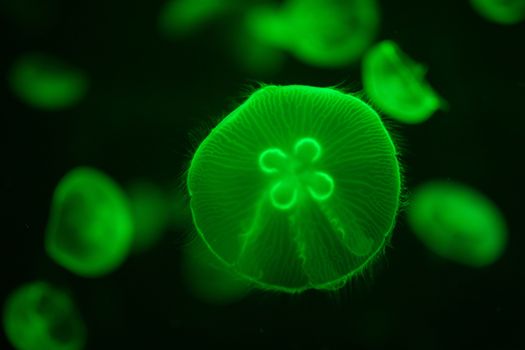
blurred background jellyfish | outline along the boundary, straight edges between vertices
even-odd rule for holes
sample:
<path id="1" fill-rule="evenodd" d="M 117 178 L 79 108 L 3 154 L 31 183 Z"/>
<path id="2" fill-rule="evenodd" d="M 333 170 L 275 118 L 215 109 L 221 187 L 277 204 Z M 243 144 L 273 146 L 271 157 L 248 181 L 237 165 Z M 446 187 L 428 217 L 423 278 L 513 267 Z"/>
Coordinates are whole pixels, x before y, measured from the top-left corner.
<path id="1" fill-rule="evenodd" d="M 220 305 L 229 304 L 239 301 L 245 297 L 251 290 L 251 285 L 247 280 L 236 274 L 217 258 L 208 248 L 199 236 L 183 248 L 183 277 L 187 289 L 193 297 L 209 304 L 216 304 Z"/>
<path id="2" fill-rule="evenodd" d="M 290 52 L 303 62 L 311 65 L 326 68 L 339 67 L 349 65 L 359 60 L 365 51 L 371 44 L 375 38 L 379 27 L 379 11 L 375 0 L 288 0 L 279 8 L 266 7 L 255 17 L 253 25 L 259 37 L 264 37 L 267 42 Z"/>
<path id="3" fill-rule="evenodd" d="M 425 80 L 426 67 L 414 61 L 403 52 L 395 42 L 386 40 L 375 45 L 365 56 L 362 69 L 364 90 L 379 110 L 398 121 L 409 124 L 421 123 L 431 117 L 439 108 L 443 108 L 446 104 Z"/>
<path id="4" fill-rule="evenodd" d="M 134 231 L 133 238 L 133 250 L 136 252 L 142 252 L 151 249 L 162 237 L 168 227 L 170 210 L 167 199 L 162 189 L 150 182 L 144 181 L 135 181 L 126 188 L 126 192 L 129 200 L 131 213 L 133 220 L 133 227 Z"/>
<path id="5" fill-rule="evenodd" d="M 234 55 L 239 65 L 244 71 L 257 76 L 266 76 L 278 72 L 284 64 L 285 54 L 281 49 L 266 38 L 266 34 L 260 32 L 262 27 L 272 25 L 263 23 L 272 18 L 274 18 L 276 7 L 262 4 L 251 8 L 244 14 L 240 22 L 241 26 L 232 34 L 234 37 L 234 48 L 233 46 Z M 272 30 L 267 27 L 266 30 Z"/>
<path id="6" fill-rule="evenodd" d="M 58 110 L 67 108 L 75 105 L 85 96 L 87 89 L 87 79 L 84 73 L 80 70 L 64 62 L 58 58 L 46 54 L 38 53 L 31 53 L 20 56 L 14 63 L 9 74 L 9 80 L 13 93 L 21 100 L 32 107 L 44 110 Z"/>
<path id="7" fill-rule="evenodd" d="M 5 303 L 3 315 L 3 322 L 6 336 L 16 350 L 80 350 L 84 348 L 86 341 L 86 331 L 84 323 L 71 297 L 64 291 L 45 282 L 38 281 L 26 284 L 13 291 L 8 297 Z"/>
<path id="8" fill-rule="evenodd" d="M 335 290 L 360 271 L 382 252 L 394 226 L 400 195 L 400 170 L 394 145 L 380 118 L 374 110 L 357 98 L 334 89 L 295 85 L 291 86 L 265 86 L 256 91 L 241 105 L 216 126 L 195 151 L 188 173 L 188 187 L 194 223 L 200 235 L 214 254 L 233 270 L 262 288 L 293 293 L 311 288 Z"/>
<path id="9" fill-rule="evenodd" d="M 494 263 L 503 253 L 506 244 L 507 234 L 504 218 L 496 206 L 487 198 L 476 190 L 461 184 L 442 181 L 434 181 L 423 184 L 414 191 L 408 211 L 408 221 L 414 233 L 430 250 L 440 256 L 465 265 L 476 267 L 482 267 Z"/>
<path id="10" fill-rule="evenodd" d="M 72 170 L 61 179 L 54 193 L 51 206 L 51 211 L 46 234 L 46 248 L 49 256 L 63 267 L 79 275 L 89 277 L 95 277 L 109 273 L 118 267 L 125 259 L 131 246 L 133 238 L 133 223 L 127 200 L 123 192 L 113 180 L 96 169 L 84 167 L 80 167 Z"/>
<path id="11" fill-rule="evenodd" d="M 168 0 L 161 11 L 159 19 L 159 26 L 161 33 L 169 37 L 179 37 L 191 34 L 199 29 L 204 25 L 217 18 L 222 16 L 235 9 L 237 5 L 242 4 L 242 0 Z"/>
<path id="12" fill-rule="evenodd" d="M 483 17 L 489 21 L 500 24 L 507 25 L 517 24 L 525 19 L 525 0 L 471 0 L 471 3 L 474 9 Z"/>

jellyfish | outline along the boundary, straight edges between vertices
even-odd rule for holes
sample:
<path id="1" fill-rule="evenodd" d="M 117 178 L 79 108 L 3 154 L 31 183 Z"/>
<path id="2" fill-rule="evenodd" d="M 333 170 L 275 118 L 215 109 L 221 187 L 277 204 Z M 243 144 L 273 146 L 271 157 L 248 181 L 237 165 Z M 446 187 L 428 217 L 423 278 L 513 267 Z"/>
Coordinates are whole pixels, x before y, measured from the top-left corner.
<path id="1" fill-rule="evenodd" d="M 250 283 L 245 279 L 237 275 L 232 271 L 226 268 L 226 266 L 214 256 L 201 239 L 198 237 L 183 248 L 183 259 L 182 268 L 184 284 L 189 293 L 195 298 L 206 303 L 216 305 L 223 305 L 235 303 L 247 296 L 251 289 Z"/>
<path id="2" fill-rule="evenodd" d="M 471 4 L 476 11 L 483 17 L 488 20 L 499 24 L 508 25 L 516 24 L 523 21 L 525 18 L 525 0 L 471 0 Z"/>
<path id="3" fill-rule="evenodd" d="M 279 47 L 267 39 L 266 33 L 260 33 L 261 26 L 260 22 L 266 22 L 269 17 L 273 16 L 273 13 L 267 13 L 270 8 L 267 4 L 253 7 L 247 11 L 240 22 L 240 26 L 233 34 L 234 43 L 233 52 L 239 66 L 250 74 L 261 75 L 267 76 L 279 71 L 284 64 L 285 54 Z"/>
<path id="4" fill-rule="evenodd" d="M 48 223 L 46 235 L 46 247 L 48 255 L 60 265 L 78 275 L 88 277 L 96 277 L 109 273 L 117 268 L 126 258 L 133 239 L 133 229 L 132 218 L 125 195 L 116 183 L 106 175 L 96 169 L 85 167 L 79 167 L 72 170 L 62 178 L 55 190 L 52 201 L 50 217 Z"/>
<path id="5" fill-rule="evenodd" d="M 159 26 L 162 33 L 168 36 L 182 36 L 190 34 L 208 22 L 229 12 L 235 9 L 239 2 L 238 0 L 168 0 L 160 14 L 159 21 Z"/>
<path id="6" fill-rule="evenodd" d="M 3 315 L 4 328 L 8 339 L 17 350 L 79 350 L 84 348 L 86 341 L 86 328 L 78 310 L 68 293 L 43 281 L 36 281 L 24 285 L 13 291 L 8 297 L 5 303 Z"/>
<path id="7" fill-rule="evenodd" d="M 379 23 L 379 13 L 377 4 L 375 0 L 287 0 L 279 10 L 268 7 L 254 18 L 254 23 L 260 36 L 276 46 L 289 51 L 300 60 L 308 64 L 325 68 L 346 66 L 355 62 L 360 58 L 373 41 L 378 31 Z"/>
<path id="8" fill-rule="evenodd" d="M 377 113 L 360 99 L 332 88 L 293 85 L 289 86 L 264 86 L 257 90 L 242 104 L 217 125 L 196 149 L 188 170 L 187 182 L 194 225 L 209 248 L 224 264 L 260 288 L 293 293 L 311 289 L 335 290 L 371 263 L 384 249 L 394 225 L 400 194 L 400 171 L 394 144 Z"/>
<path id="9" fill-rule="evenodd" d="M 133 250 L 136 252 L 143 252 L 152 248 L 161 238 L 168 226 L 169 220 L 169 205 L 165 196 L 161 189 L 152 183 L 145 181 L 136 181 L 127 187 L 127 193 L 129 200 L 133 223 L 134 232 L 133 237 Z"/>
<path id="10" fill-rule="evenodd" d="M 68 108 L 75 105 L 85 96 L 87 89 L 87 79 L 84 73 L 80 70 L 64 62 L 58 58 L 46 54 L 38 53 L 30 53 L 21 56 L 14 64 L 10 72 L 9 78 L 11 87 L 16 96 L 22 101 L 35 108 L 45 110 L 58 110 Z"/>
<path id="11" fill-rule="evenodd" d="M 408 213 L 408 221 L 412 230 L 421 241 L 432 251 L 444 258 L 472 267 L 482 267 L 494 263 L 502 254 L 505 247 L 507 234 L 504 218 L 496 206 L 486 197 L 474 189 L 462 184 L 443 181 L 432 181 L 422 185 L 414 191 Z"/>
<path id="12" fill-rule="evenodd" d="M 446 103 L 430 86 L 424 79 L 426 68 L 410 59 L 398 46 L 394 41 L 385 40 L 373 47 L 364 58 L 362 71 L 363 77 L 363 83 L 365 91 L 375 105 L 389 116 L 401 122 L 411 124 L 420 123 L 426 120 L 437 110 L 445 107 Z"/>

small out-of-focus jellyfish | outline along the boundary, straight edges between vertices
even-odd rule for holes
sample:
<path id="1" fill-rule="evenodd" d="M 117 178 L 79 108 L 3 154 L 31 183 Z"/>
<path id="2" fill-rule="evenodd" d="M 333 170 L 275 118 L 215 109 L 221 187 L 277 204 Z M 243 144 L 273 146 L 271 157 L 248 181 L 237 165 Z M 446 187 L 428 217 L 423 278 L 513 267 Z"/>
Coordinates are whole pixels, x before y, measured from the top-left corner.
<path id="1" fill-rule="evenodd" d="M 258 32 L 260 27 L 258 23 L 261 17 L 264 22 L 266 19 L 266 14 L 267 6 L 254 6 L 245 13 L 240 28 L 233 33 L 234 37 L 234 55 L 238 62 L 241 68 L 251 74 L 260 75 L 267 75 L 275 73 L 283 66 L 285 55 L 281 49 L 268 41 L 265 37 Z"/>
<path id="2" fill-rule="evenodd" d="M 510 25 L 522 22 L 525 18 L 525 0 L 471 0 L 471 3 L 474 9 L 482 16 L 489 21 L 505 25 Z"/>
<path id="3" fill-rule="evenodd" d="M 215 257 L 201 239 L 197 238 L 183 248 L 183 276 L 187 290 L 197 299 L 210 304 L 230 304 L 239 301 L 249 293 L 251 287 L 248 281 L 227 268 L 224 264 Z"/>
<path id="4" fill-rule="evenodd" d="M 408 213 L 408 221 L 413 231 L 427 247 L 438 255 L 456 262 L 475 267 L 481 267 L 494 263 L 502 254 L 506 245 L 507 233 L 504 218 L 496 206 L 487 198 L 474 189 L 461 184 L 442 181 L 434 181 L 422 185 L 414 191 Z"/>
<path id="5" fill-rule="evenodd" d="M 277 46 L 290 51 L 299 59 L 308 64 L 323 67 L 340 67 L 354 63 L 360 58 L 373 41 L 378 31 L 379 23 L 379 11 L 375 0 L 287 0 L 280 9 L 262 8 L 257 17 L 253 17 L 255 26 L 260 37 L 264 37 L 269 42 Z"/>
<path id="6" fill-rule="evenodd" d="M 362 69 L 364 90 L 372 101 L 379 109 L 398 121 L 411 124 L 420 123 L 428 119 L 437 109 L 445 107 L 446 103 L 431 87 L 425 80 L 426 68 L 410 59 L 399 47 L 394 41 L 385 40 L 374 46 L 365 56 Z"/>
<path id="7" fill-rule="evenodd" d="M 38 281 L 26 284 L 13 291 L 4 304 L 3 322 L 6 335 L 13 346 L 18 350 L 80 350 L 84 348 L 86 341 L 86 329 L 83 321 L 71 297 L 64 291 L 45 282 Z"/>
<path id="8" fill-rule="evenodd" d="M 127 257 L 133 238 L 133 224 L 127 200 L 123 192 L 115 182 L 106 175 L 95 169 L 84 167 L 80 167 L 72 170 L 62 178 L 54 192 L 46 235 L 46 248 L 50 257 L 63 267 L 81 276 L 94 277 L 106 274 L 117 268 Z"/>
<path id="9" fill-rule="evenodd" d="M 177 37 L 187 35 L 201 27 L 203 25 L 235 8 L 239 0 L 168 0 L 160 14 L 159 21 L 160 32 L 169 37 Z"/>
<path id="10" fill-rule="evenodd" d="M 31 53 L 19 57 L 11 69 L 9 79 L 13 91 L 21 100 L 35 108 L 46 110 L 57 110 L 67 108 L 76 104 L 85 96 L 87 89 L 87 79 L 84 73 L 77 68 L 73 67 L 57 58 L 49 55 L 38 53 Z"/>
<path id="11" fill-rule="evenodd" d="M 400 197 L 400 171 L 394 145 L 380 118 L 374 110 L 357 98 L 334 89 L 293 85 L 289 86 L 265 86 L 256 91 L 242 104 L 217 125 L 198 147 L 190 164 L 187 181 L 194 223 L 199 233 L 214 254 L 233 270 L 255 283 L 258 287 L 289 292 L 300 292 L 309 288 L 335 290 L 370 263 L 381 252 L 393 228 Z"/>
<path id="12" fill-rule="evenodd" d="M 127 187 L 127 193 L 129 200 L 133 223 L 134 232 L 133 239 L 133 250 L 136 252 L 142 252 L 150 249 L 161 239 L 163 234 L 166 230 L 169 222 L 169 205 L 163 191 L 152 183 L 144 181 L 136 181 Z"/>

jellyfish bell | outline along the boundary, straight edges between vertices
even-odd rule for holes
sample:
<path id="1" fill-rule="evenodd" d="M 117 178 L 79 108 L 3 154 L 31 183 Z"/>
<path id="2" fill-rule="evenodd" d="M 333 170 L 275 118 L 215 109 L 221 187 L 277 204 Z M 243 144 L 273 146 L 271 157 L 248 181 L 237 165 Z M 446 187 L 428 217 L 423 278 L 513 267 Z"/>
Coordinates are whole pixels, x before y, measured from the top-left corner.
<path id="1" fill-rule="evenodd" d="M 12 89 L 15 95 L 22 101 L 33 107 L 43 110 L 59 110 L 68 108 L 78 103 L 86 94 L 88 85 L 86 75 L 80 70 L 64 62 L 58 58 L 47 54 L 39 53 L 28 53 L 18 58 L 10 71 L 9 80 Z"/>
<path id="2" fill-rule="evenodd" d="M 334 289 L 359 272 L 381 253 L 394 225 L 400 194 L 400 172 L 394 145 L 380 118 L 374 110 L 357 98 L 334 89 L 293 85 L 289 86 L 266 86 L 257 90 L 241 105 L 217 125 L 197 148 L 190 165 L 187 180 L 192 214 L 197 230 L 211 251 L 230 268 L 262 288 L 292 292 L 300 292 L 308 288 Z"/>
<path id="3" fill-rule="evenodd" d="M 363 82 L 365 91 L 375 105 L 387 115 L 399 121 L 410 124 L 420 123 L 431 117 L 438 109 L 446 107 L 446 103 L 432 88 L 425 80 L 426 67 L 414 61 L 403 52 L 395 42 L 386 39 L 372 48 L 366 55 L 363 61 Z"/>
<path id="4" fill-rule="evenodd" d="M 379 25 L 379 15 L 377 5 L 374 0 L 292 0 L 289 9 L 292 25 L 295 30 L 293 45 L 293 52 L 301 59 L 308 63 L 321 66 L 329 66 L 334 67 L 348 65 L 358 60 L 372 42 L 377 33 Z"/>
<path id="5" fill-rule="evenodd" d="M 472 7 L 483 17 L 489 21 L 504 25 L 513 25 L 522 22 L 525 18 L 525 0 L 470 0 Z"/>
<path id="6" fill-rule="evenodd" d="M 101 276 L 115 270 L 126 258 L 133 240 L 133 227 L 132 218 L 126 197 L 121 189 L 113 180 L 103 173 L 95 169 L 86 167 L 78 167 L 66 174 L 58 184 L 53 196 L 50 216 L 46 233 L 46 248 L 48 255 L 60 265 L 78 275 L 89 277 Z"/>
<path id="7" fill-rule="evenodd" d="M 287 51 L 306 64 L 326 68 L 335 68 L 349 65 L 355 63 L 370 45 L 378 32 L 379 22 L 379 11 L 375 0 L 288 0 L 281 6 L 261 6 L 251 12 L 251 30 L 261 39 L 276 47 Z"/>
<path id="8" fill-rule="evenodd" d="M 431 251 L 444 258 L 467 266 L 478 267 L 488 266 L 496 261 L 503 253 L 506 243 L 507 234 L 504 219 L 496 206 L 486 197 L 474 189 L 462 184 L 445 181 L 432 181 L 421 185 L 415 189 L 408 212 L 408 221 L 414 233 Z"/>
<path id="9" fill-rule="evenodd" d="M 84 348 L 86 341 L 86 329 L 75 304 L 69 294 L 61 289 L 42 281 L 36 281 L 24 285 L 13 291 L 6 301 L 3 318 L 6 335 L 15 348 L 22 350 L 38 350 L 45 349 L 68 350 L 80 350 Z"/>

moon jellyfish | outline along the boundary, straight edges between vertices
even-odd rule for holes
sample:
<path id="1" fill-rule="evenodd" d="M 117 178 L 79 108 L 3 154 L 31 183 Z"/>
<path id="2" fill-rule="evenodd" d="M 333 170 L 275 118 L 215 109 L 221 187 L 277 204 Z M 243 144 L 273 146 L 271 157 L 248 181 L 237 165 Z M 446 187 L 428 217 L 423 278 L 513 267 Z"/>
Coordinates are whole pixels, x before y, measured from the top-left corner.
<path id="1" fill-rule="evenodd" d="M 227 269 L 225 265 L 214 256 L 206 246 L 202 239 L 199 238 L 194 240 L 188 245 L 184 247 L 183 254 L 183 276 L 186 287 L 193 297 L 209 304 L 230 304 L 239 301 L 247 295 L 251 289 L 250 284 L 246 280 Z"/>
<path id="2" fill-rule="evenodd" d="M 275 45 L 290 51 L 299 59 L 308 64 L 323 67 L 338 67 L 351 64 L 358 60 L 373 41 L 378 31 L 379 23 L 379 11 L 375 0 L 287 0 L 280 9 L 272 10 L 268 8 L 260 13 L 254 25 L 258 27 L 259 35 Z"/>
<path id="3" fill-rule="evenodd" d="M 36 108 L 46 110 L 57 110 L 67 108 L 76 104 L 85 96 L 87 89 L 87 79 L 83 72 L 76 68 L 71 66 L 57 58 L 48 55 L 37 53 L 33 53 L 20 56 L 11 69 L 9 79 L 13 92 L 24 102 Z"/>
<path id="4" fill-rule="evenodd" d="M 391 117 L 401 122 L 411 124 L 420 123 L 426 120 L 437 110 L 446 104 L 434 91 L 424 79 L 426 68 L 410 59 L 399 47 L 395 42 L 387 40 L 378 44 L 368 52 L 363 61 L 363 82 L 365 91 L 377 107 Z"/>
<path id="5" fill-rule="evenodd" d="M 8 339 L 17 350 L 79 350 L 84 348 L 86 341 L 86 331 L 85 326 L 73 301 L 67 293 L 44 282 L 39 281 L 24 285 L 12 292 L 5 302 L 3 317 L 4 328 Z"/>
<path id="6" fill-rule="evenodd" d="M 525 0 L 471 0 L 471 3 L 474 9 L 483 17 L 489 21 L 505 25 L 510 25 L 518 23 L 525 19 Z"/>
<path id="7" fill-rule="evenodd" d="M 394 225 L 400 194 L 400 171 L 394 145 L 380 118 L 374 110 L 357 98 L 334 89 L 295 85 L 291 86 L 265 86 L 256 91 L 241 105 L 216 126 L 198 147 L 190 164 L 187 181 L 194 224 L 211 251 L 230 268 L 262 288 L 292 292 L 300 292 L 309 288 L 333 290 L 340 287 L 381 253 Z"/>
<path id="8" fill-rule="evenodd" d="M 150 249 L 160 240 L 168 225 L 169 206 L 162 190 L 153 184 L 145 181 L 137 181 L 130 185 L 127 190 L 133 222 L 134 233 L 133 236 L 133 251 L 140 252 L 145 251 Z"/>
<path id="9" fill-rule="evenodd" d="M 495 205 L 487 198 L 475 190 L 460 184 L 441 181 L 434 181 L 422 185 L 414 192 L 408 212 L 408 221 L 413 231 L 428 248 L 440 256 L 459 263 L 475 267 L 480 267 L 488 265 L 494 262 L 502 255 L 506 242 L 506 226 L 503 217 Z"/>
<path id="10" fill-rule="evenodd" d="M 69 172 L 59 183 L 53 195 L 50 218 L 48 223 L 46 237 L 46 248 L 50 257 L 63 267 L 81 276 L 94 277 L 106 274 L 117 268 L 126 258 L 133 239 L 133 230 L 132 219 L 126 197 L 117 184 L 106 175 L 94 169 L 85 167 L 79 167 Z"/>

